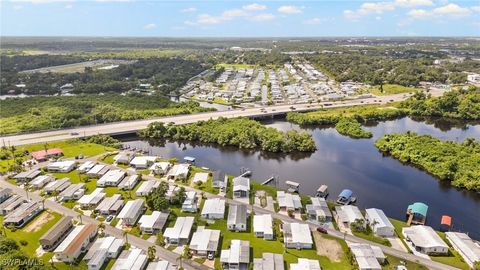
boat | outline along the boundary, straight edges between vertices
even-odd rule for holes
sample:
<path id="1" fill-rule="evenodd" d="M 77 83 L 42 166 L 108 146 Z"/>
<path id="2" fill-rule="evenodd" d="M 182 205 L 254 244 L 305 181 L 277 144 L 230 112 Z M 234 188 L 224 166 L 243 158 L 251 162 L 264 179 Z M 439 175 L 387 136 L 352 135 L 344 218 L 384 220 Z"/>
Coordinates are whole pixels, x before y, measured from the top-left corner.
<path id="1" fill-rule="evenodd" d="M 290 181 L 286 181 L 285 183 L 288 187 L 287 191 L 291 193 L 297 193 L 299 192 L 299 188 L 300 184 L 296 182 Z"/>
<path id="2" fill-rule="evenodd" d="M 327 197 L 329 193 L 328 192 L 328 186 L 326 185 L 322 185 L 317 189 L 316 196 L 316 197 L 325 198 Z"/>
<path id="3" fill-rule="evenodd" d="M 353 192 L 352 191 L 348 189 L 344 189 L 339 195 L 336 202 L 339 204 L 343 205 L 347 205 L 353 203 L 355 203 L 357 199 L 355 198 L 357 197 L 352 197 Z"/>

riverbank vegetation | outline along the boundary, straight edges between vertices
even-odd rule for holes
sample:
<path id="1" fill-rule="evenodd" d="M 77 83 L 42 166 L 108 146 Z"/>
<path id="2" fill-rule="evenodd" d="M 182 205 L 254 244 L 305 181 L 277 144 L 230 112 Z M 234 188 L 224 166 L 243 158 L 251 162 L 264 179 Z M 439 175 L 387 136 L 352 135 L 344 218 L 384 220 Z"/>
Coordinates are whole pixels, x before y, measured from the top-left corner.
<path id="1" fill-rule="evenodd" d="M 235 146 L 244 149 L 253 149 L 258 148 L 264 151 L 271 152 L 282 152 L 287 153 L 296 151 L 305 152 L 311 152 L 316 149 L 315 144 L 310 134 L 293 131 L 282 132 L 274 128 L 268 128 L 256 121 L 245 118 L 236 118 L 232 119 L 220 118 L 215 120 L 201 121 L 193 124 L 177 126 L 167 125 L 167 126 L 160 122 L 151 123 L 145 130 L 140 131 L 140 136 L 147 138 L 198 141 L 204 143 L 215 143 L 224 146 Z"/>
<path id="2" fill-rule="evenodd" d="M 147 96 L 138 94 L 130 94 L 125 96 L 111 93 L 103 95 L 53 96 L 35 96 L 24 98 L 20 98 L 0 100 L 0 134 L 4 135 L 7 134 L 64 128 L 78 126 L 119 121 L 124 121 L 182 114 L 210 111 L 215 109 L 200 107 L 198 103 L 194 102 L 185 102 L 175 103 L 160 95 Z"/>
<path id="3" fill-rule="evenodd" d="M 378 140 L 374 145 L 382 152 L 390 155 L 404 163 L 411 164 L 424 170 L 443 181 L 449 182 L 452 186 L 472 190 L 480 190 L 480 143 L 470 138 L 461 143 L 457 143 L 449 141 L 442 141 L 431 136 L 427 135 L 417 135 L 416 133 L 408 132 L 404 134 L 389 134 L 385 135 Z"/>
<path id="4" fill-rule="evenodd" d="M 348 136 L 352 138 L 371 138 L 373 134 L 369 131 L 364 130 L 358 121 L 352 118 L 342 118 L 336 123 L 335 127 L 338 132 L 343 135 Z"/>

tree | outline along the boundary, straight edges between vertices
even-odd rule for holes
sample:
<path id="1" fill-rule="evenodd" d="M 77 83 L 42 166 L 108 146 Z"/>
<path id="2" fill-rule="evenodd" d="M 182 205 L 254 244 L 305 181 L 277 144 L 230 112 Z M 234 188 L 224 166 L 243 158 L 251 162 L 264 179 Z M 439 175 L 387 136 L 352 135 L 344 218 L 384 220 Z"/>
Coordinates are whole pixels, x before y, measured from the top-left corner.
<path id="1" fill-rule="evenodd" d="M 473 264 L 473 266 L 474 270 L 480 270 L 480 261 L 475 261 Z"/>
<path id="2" fill-rule="evenodd" d="M 165 240 L 163 236 L 162 232 L 158 232 L 160 233 L 157 233 L 156 238 L 156 244 L 162 247 L 166 246 L 165 245 Z"/>
<path id="3" fill-rule="evenodd" d="M 122 234 L 125 239 L 127 245 L 129 245 L 128 236 L 128 232 L 127 231 L 123 231 Z"/>
<path id="4" fill-rule="evenodd" d="M 1 237 L 0 240 L 0 255 L 2 255 L 12 250 L 18 250 L 19 248 L 18 244 L 12 239 Z"/>
<path id="5" fill-rule="evenodd" d="M 153 246 L 149 246 L 148 249 L 147 253 L 148 257 L 149 260 L 151 261 L 155 260 L 156 256 L 156 248 L 153 244 Z"/>

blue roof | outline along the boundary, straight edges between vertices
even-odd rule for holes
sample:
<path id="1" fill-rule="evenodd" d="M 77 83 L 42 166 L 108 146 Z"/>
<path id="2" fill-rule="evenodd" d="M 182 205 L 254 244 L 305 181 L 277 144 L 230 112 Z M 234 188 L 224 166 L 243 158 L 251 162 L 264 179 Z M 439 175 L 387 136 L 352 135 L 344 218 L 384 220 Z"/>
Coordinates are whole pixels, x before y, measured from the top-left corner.
<path id="1" fill-rule="evenodd" d="M 339 195 L 339 197 L 343 197 L 347 199 L 351 197 L 353 193 L 352 191 L 348 189 L 344 189 Z"/>
<path id="2" fill-rule="evenodd" d="M 411 205 L 408 206 L 407 210 L 411 210 L 413 212 L 411 213 L 416 213 L 421 214 L 421 215 L 426 217 L 428 209 L 428 206 L 425 204 L 420 202 L 416 202 Z"/>
<path id="3" fill-rule="evenodd" d="M 193 162 L 194 160 L 195 162 L 195 158 L 193 157 L 188 156 L 184 157 L 184 160 Z"/>

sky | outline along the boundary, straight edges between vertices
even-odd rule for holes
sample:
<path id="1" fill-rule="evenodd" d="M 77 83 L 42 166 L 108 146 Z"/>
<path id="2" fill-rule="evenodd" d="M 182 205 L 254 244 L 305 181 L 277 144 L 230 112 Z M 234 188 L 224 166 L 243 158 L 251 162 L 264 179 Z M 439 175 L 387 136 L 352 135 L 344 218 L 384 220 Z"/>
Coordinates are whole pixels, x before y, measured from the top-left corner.
<path id="1" fill-rule="evenodd" d="M 480 36 L 480 0 L 388 0 L 374 1 L 354 0 L 279 1 L 202 0 L 191 1 L 133 0 L 0 0 L 0 35 L 5 36 L 115 36 L 170 37 L 305 37 L 328 36 Z"/>

